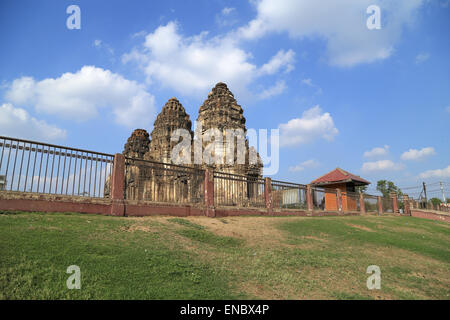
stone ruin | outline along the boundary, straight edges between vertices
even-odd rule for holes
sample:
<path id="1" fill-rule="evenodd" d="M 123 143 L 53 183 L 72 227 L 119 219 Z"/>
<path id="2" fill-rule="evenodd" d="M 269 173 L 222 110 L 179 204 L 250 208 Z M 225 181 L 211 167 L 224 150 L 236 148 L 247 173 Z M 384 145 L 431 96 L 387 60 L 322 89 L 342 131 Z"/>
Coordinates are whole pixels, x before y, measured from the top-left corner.
<path id="1" fill-rule="evenodd" d="M 172 98 L 163 106 L 154 123 L 154 127 L 150 135 L 143 129 L 135 129 L 124 147 L 123 154 L 126 158 L 126 170 L 125 193 L 126 199 L 133 200 L 144 200 L 160 202 L 194 202 L 203 203 L 203 187 L 204 175 L 202 170 L 209 168 L 216 171 L 259 179 L 262 178 L 262 162 L 255 150 L 249 147 L 248 141 L 244 136 L 245 156 L 245 163 L 239 164 L 234 161 L 232 165 L 225 162 L 218 164 L 194 164 L 194 135 L 190 118 L 183 106 L 176 98 Z M 243 114 L 243 109 L 237 102 L 225 83 L 218 83 L 211 91 L 199 110 L 197 121 L 197 127 L 203 129 L 195 135 L 203 134 L 207 129 L 216 128 L 223 134 L 223 150 L 226 142 L 225 129 L 242 129 L 245 135 L 247 131 L 245 124 L 246 120 Z M 191 155 L 192 163 L 181 168 L 171 164 L 171 152 L 178 141 L 171 141 L 172 133 L 178 129 L 184 129 L 189 132 L 191 139 Z M 232 184 L 243 184 L 239 180 L 229 183 L 215 183 L 215 195 L 239 191 L 246 194 L 238 194 L 236 198 L 249 197 L 258 190 L 252 190 L 252 184 L 246 184 L 245 188 Z M 252 151 L 257 156 L 257 163 L 252 165 L 248 159 Z M 235 161 L 237 156 L 237 141 L 234 139 Z M 207 144 L 203 140 L 202 153 Z"/>

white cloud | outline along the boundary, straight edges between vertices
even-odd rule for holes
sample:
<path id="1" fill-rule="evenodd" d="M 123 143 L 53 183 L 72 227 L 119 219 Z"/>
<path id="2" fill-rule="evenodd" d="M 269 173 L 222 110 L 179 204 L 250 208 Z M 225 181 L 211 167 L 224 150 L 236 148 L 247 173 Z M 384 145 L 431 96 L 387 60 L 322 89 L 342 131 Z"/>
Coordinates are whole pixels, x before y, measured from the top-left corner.
<path id="1" fill-rule="evenodd" d="M 266 99 L 273 96 L 278 95 L 282 93 L 286 90 L 287 87 L 284 81 L 277 81 L 275 85 L 269 88 L 264 90 L 259 94 L 259 98 L 262 99 Z"/>
<path id="2" fill-rule="evenodd" d="M 224 15 L 228 15 L 236 10 L 235 9 L 235 8 L 230 7 L 226 7 L 222 9 L 222 14 Z"/>
<path id="3" fill-rule="evenodd" d="M 445 107 L 447 108 L 445 109 L 447 113 L 450 113 L 450 106 L 447 106 L 449 107 Z"/>
<path id="4" fill-rule="evenodd" d="M 236 9 L 231 7 L 226 7 L 222 9 L 220 13 L 216 15 L 216 23 L 221 27 L 225 27 L 234 25 L 239 21 L 236 17 Z"/>
<path id="5" fill-rule="evenodd" d="M 315 88 L 316 90 L 315 94 L 322 94 L 323 90 L 320 87 L 313 83 L 312 79 L 311 78 L 301 79 L 301 84 L 305 85 L 312 88 Z"/>
<path id="6" fill-rule="evenodd" d="M 402 160 L 414 160 L 419 161 L 425 159 L 425 158 L 436 154 L 436 153 L 433 147 L 427 147 L 420 150 L 414 149 L 410 149 L 402 154 L 401 157 Z"/>
<path id="7" fill-rule="evenodd" d="M 235 93 L 242 95 L 248 95 L 248 85 L 259 77 L 274 73 L 280 70 L 288 71 L 292 70 L 294 52 L 290 50 L 286 52 L 281 50 L 266 64 L 260 68 L 251 62 L 252 55 L 240 48 L 237 41 L 232 36 L 214 37 L 208 37 L 208 31 L 191 37 L 185 37 L 179 33 L 179 25 L 175 22 L 170 22 L 166 25 L 158 27 L 154 32 L 147 35 L 144 43 L 140 48 L 136 48 L 122 57 L 123 63 L 136 62 L 146 75 L 150 82 L 157 81 L 162 85 L 183 94 L 198 96 L 204 94 L 204 91 L 210 89 L 216 82 L 226 82 Z"/>
<path id="8" fill-rule="evenodd" d="M 393 161 L 389 160 L 378 160 L 380 161 L 370 162 L 364 162 L 361 170 L 366 173 L 376 172 L 389 171 L 394 171 L 403 169 L 403 165 L 398 163 L 394 163 Z"/>
<path id="9" fill-rule="evenodd" d="M 152 124 L 155 114 L 154 97 L 146 91 L 144 87 L 136 82 L 125 79 L 120 75 L 104 69 L 91 66 L 85 66 L 75 73 L 66 73 L 57 78 L 50 78 L 39 81 L 29 77 L 24 77 L 14 80 L 7 91 L 5 96 L 7 100 L 19 105 L 33 105 L 37 112 L 57 115 L 61 117 L 78 121 L 85 121 L 96 117 L 100 114 L 110 111 L 114 116 L 116 122 L 127 127 L 147 126 Z"/>
<path id="10" fill-rule="evenodd" d="M 51 141 L 65 139 L 66 137 L 66 131 L 55 126 L 48 124 L 44 121 L 31 117 L 27 111 L 21 108 L 15 108 L 11 103 L 7 103 L 0 106 L 0 135 L 9 136 L 17 138 Z"/>
<path id="11" fill-rule="evenodd" d="M 314 1 L 306 0 L 258 0 L 252 2 L 256 4 L 257 16 L 246 25 L 237 31 L 237 36 L 244 39 L 253 39 L 260 38 L 271 32 L 287 32 L 291 38 L 301 39 L 305 37 L 323 39 L 327 44 L 327 53 L 330 64 L 341 66 L 351 66 L 361 63 L 368 63 L 388 58 L 394 51 L 396 42 L 400 39 L 403 27 L 414 22 L 414 14 L 425 0 L 403 0 L 393 1 L 371 0 L 343 0 L 339 1 L 331 0 Z M 374 4 L 380 6 L 382 27 L 380 30 L 368 30 L 366 23 L 369 16 L 365 11 L 369 6 Z"/>
<path id="12" fill-rule="evenodd" d="M 94 40 L 93 45 L 95 47 L 98 49 L 104 50 L 108 52 L 110 55 L 114 55 L 114 51 L 110 45 L 106 43 L 99 39 L 95 39 L 97 40 Z"/>
<path id="13" fill-rule="evenodd" d="M 428 53 L 421 53 L 416 56 L 415 61 L 416 64 L 420 64 L 428 60 L 430 56 L 430 54 Z"/>
<path id="14" fill-rule="evenodd" d="M 320 107 L 318 105 L 302 113 L 302 118 L 297 118 L 289 120 L 288 123 L 282 124 L 279 125 L 280 133 L 280 146 L 293 146 L 310 142 L 314 140 L 322 138 L 331 142 L 338 133 L 338 130 L 335 126 L 332 118 L 329 113 L 323 113 Z"/>
<path id="15" fill-rule="evenodd" d="M 316 160 L 311 159 L 303 162 L 295 166 L 289 168 L 288 170 L 292 172 L 299 172 L 304 170 L 308 168 L 314 168 L 320 165 L 319 164 Z"/>
<path id="16" fill-rule="evenodd" d="M 443 169 L 429 170 L 424 172 L 419 175 L 419 177 L 423 179 L 434 178 L 450 178 L 450 164 L 449 166 Z"/>
<path id="17" fill-rule="evenodd" d="M 277 73 L 280 69 L 284 68 L 284 73 L 288 73 L 294 69 L 294 58 L 295 54 L 293 50 L 288 50 L 286 53 L 284 50 L 280 50 L 275 56 L 271 58 L 269 62 L 263 65 L 260 69 L 260 73 L 267 74 L 271 75 Z"/>
<path id="18" fill-rule="evenodd" d="M 363 156 L 367 158 L 383 156 L 387 155 L 387 154 L 389 151 L 389 147 L 390 146 L 386 145 L 383 147 L 376 147 L 369 151 L 364 152 Z"/>

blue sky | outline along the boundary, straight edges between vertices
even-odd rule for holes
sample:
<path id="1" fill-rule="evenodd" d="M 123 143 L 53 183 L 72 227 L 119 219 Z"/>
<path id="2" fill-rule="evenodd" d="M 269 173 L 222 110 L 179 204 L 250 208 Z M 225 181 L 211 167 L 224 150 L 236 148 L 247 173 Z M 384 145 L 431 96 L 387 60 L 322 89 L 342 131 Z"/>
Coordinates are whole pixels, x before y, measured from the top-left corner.
<path id="1" fill-rule="evenodd" d="M 169 98 L 176 96 L 194 121 L 200 106 L 215 83 L 225 81 L 243 108 L 248 128 L 281 129 L 280 168 L 274 178 L 305 183 L 337 167 L 362 176 L 374 184 L 380 179 L 392 180 L 401 187 L 443 181 L 450 184 L 450 61 L 449 56 L 450 0 L 408 0 L 388 1 L 376 0 L 308 1 L 304 0 L 200 1 L 7 1 L 0 3 L 0 135 L 19 137 L 111 153 L 119 152 L 134 128 L 145 128 L 150 132 L 156 115 Z M 381 7 L 381 30 L 368 30 L 366 8 L 372 3 Z M 74 3 L 81 8 L 81 30 L 68 30 L 66 8 Z"/>

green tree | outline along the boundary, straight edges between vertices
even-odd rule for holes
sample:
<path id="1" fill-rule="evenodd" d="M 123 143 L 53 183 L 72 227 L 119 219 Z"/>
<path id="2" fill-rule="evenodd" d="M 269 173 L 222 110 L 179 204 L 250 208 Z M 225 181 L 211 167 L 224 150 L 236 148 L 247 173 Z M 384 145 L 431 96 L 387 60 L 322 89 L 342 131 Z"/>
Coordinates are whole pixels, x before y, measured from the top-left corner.
<path id="1" fill-rule="evenodd" d="M 433 197 L 435 198 L 431 198 L 430 201 L 431 202 L 432 202 L 434 206 L 439 206 L 442 202 L 439 198 Z"/>
<path id="2" fill-rule="evenodd" d="M 389 194 L 394 192 L 396 193 L 398 198 L 402 198 L 401 197 L 403 194 L 399 188 L 391 181 L 384 180 L 380 180 L 377 182 L 377 186 L 376 188 L 383 196 L 384 197 L 389 197 Z"/>

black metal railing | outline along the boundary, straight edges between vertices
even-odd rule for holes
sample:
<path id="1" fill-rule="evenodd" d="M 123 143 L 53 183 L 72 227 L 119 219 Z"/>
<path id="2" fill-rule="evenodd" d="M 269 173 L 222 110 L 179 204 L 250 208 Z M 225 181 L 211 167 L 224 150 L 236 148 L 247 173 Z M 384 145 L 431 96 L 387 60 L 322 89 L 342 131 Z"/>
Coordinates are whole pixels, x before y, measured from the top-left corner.
<path id="1" fill-rule="evenodd" d="M 214 171 L 214 197 L 215 205 L 220 206 L 254 207 L 265 207 L 264 180 L 260 177 L 247 175 L 249 176 Z"/>
<path id="2" fill-rule="evenodd" d="M 106 186 L 112 171 L 114 155 L 73 148 L 26 140 L 0 136 L 0 178 L 3 182 L 0 189 L 7 191 L 15 191 L 93 197 L 103 197 L 108 194 Z"/>
<path id="3" fill-rule="evenodd" d="M 364 199 L 364 203 L 366 212 L 378 212 L 378 197 L 376 196 L 365 194 L 363 194 Z"/>
<path id="4" fill-rule="evenodd" d="M 126 170 L 125 175 L 125 199 L 130 200 L 141 200 L 157 202 L 176 203 L 183 203 L 204 204 L 204 170 L 198 168 L 158 162 L 149 160 L 130 158 L 126 158 L 125 165 Z"/>
<path id="5" fill-rule="evenodd" d="M 284 208 L 291 209 L 307 209 L 306 186 L 304 185 L 287 182 L 272 180 L 271 183 L 271 187 L 273 208 L 277 208 L 280 209 Z"/>

